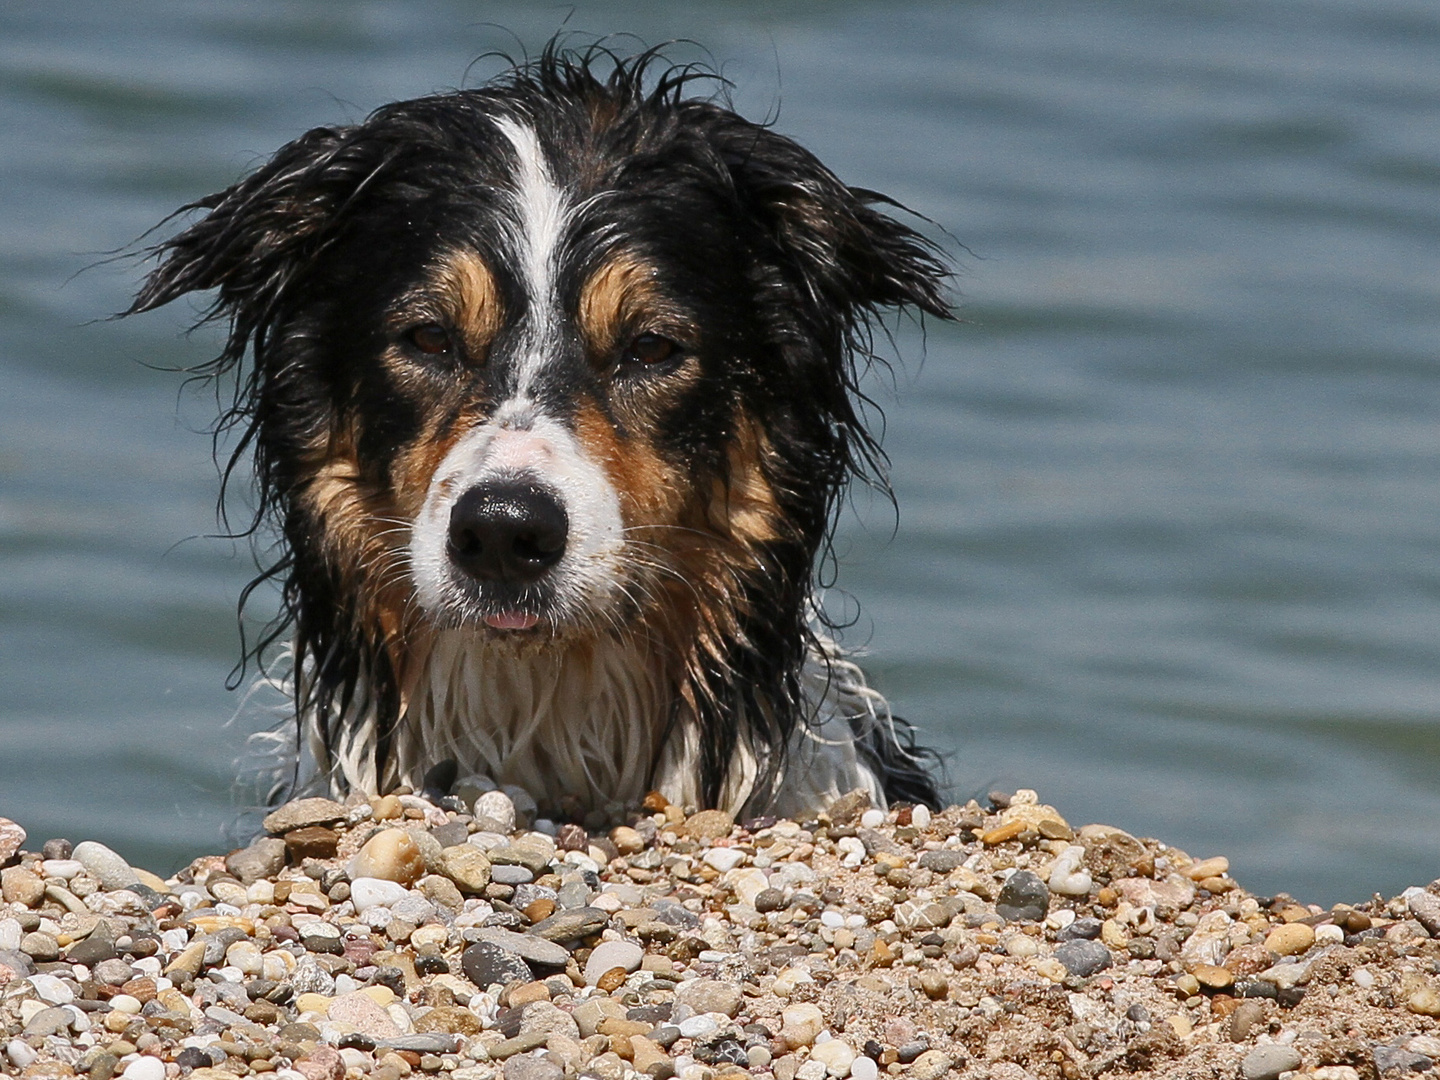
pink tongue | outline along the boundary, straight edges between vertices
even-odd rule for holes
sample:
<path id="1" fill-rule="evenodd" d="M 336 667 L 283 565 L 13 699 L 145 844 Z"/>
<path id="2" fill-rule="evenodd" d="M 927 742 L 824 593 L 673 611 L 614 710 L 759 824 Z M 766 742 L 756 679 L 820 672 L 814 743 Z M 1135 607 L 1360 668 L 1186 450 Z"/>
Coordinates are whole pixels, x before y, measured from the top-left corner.
<path id="1" fill-rule="evenodd" d="M 524 630 L 532 628 L 540 622 L 538 616 L 515 612 L 485 616 L 484 620 L 487 625 L 493 628 L 501 630 Z"/>

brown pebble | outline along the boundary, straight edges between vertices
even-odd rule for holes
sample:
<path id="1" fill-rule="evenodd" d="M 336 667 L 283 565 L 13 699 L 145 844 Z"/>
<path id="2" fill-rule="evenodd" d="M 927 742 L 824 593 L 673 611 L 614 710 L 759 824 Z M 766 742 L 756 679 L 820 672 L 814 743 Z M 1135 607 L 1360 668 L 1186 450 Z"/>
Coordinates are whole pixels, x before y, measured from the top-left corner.
<path id="1" fill-rule="evenodd" d="M 1202 964 L 1194 966 L 1191 973 L 1202 987 L 1212 990 L 1226 990 L 1234 984 L 1234 974 L 1226 968 L 1214 965 Z"/>
<path id="2" fill-rule="evenodd" d="M 601 990 L 607 993 L 611 992 L 624 983 L 628 973 L 624 967 L 618 966 L 608 970 L 599 977 L 596 984 Z"/>
<path id="3" fill-rule="evenodd" d="M 1440 1017 L 1440 993 L 1434 986 L 1425 986 L 1413 992 L 1406 1001 L 1407 1008 L 1413 1013 L 1429 1017 Z"/>
<path id="4" fill-rule="evenodd" d="M 339 834 L 332 829 L 318 825 L 299 828 L 284 834 L 284 841 L 293 861 L 297 863 L 306 858 L 323 859 L 333 858 L 338 848 Z"/>
<path id="5" fill-rule="evenodd" d="M 536 981 L 513 987 L 508 994 L 508 1001 L 509 1007 L 517 1007 L 536 1001 L 547 1001 L 551 999 L 551 990 L 544 982 Z"/>
<path id="6" fill-rule="evenodd" d="M 690 839 L 716 839 L 728 837 L 734 826 L 734 818 L 729 814 L 720 810 L 702 810 L 685 820 L 681 832 Z"/>
<path id="7" fill-rule="evenodd" d="M 1273 930 L 1265 939 L 1265 947 L 1280 956 L 1290 956 L 1303 954 L 1314 945 L 1315 935 L 1313 928 L 1301 922 L 1289 922 Z"/>
<path id="8" fill-rule="evenodd" d="M 532 925 L 540 922 L 549 917 L 556 909 L 556 904 L 554 900 L 542 897 L 534 901 L 523 909 L 523 913 Z"/>
<path id="9" fill-rule="evenodd" d="M 1248 999 L 1239 1003 L 1230 1015 L 1228 1030 L 1231 1041 L 1237 1043 L 1246 1041 L 1254 1027 L 1264 1021 L 1265 1008 L 1259 1001 Z"/>
<path id="10" fill-rule="evenodd" d="M 995 846 L 1015 838 L 1027 829 L 1027 825 L 1024 821 L 1016 819 L 982 833 L 981 840 L 987 846 Z"/>
<path id="11" fill-rule="evenodd" d="M 643 800 L 642 805 L 645 810 L 652 813 L 657 812 L 663 812 L 669 805 L 669 800 L 659 792 L 652 790 L 646 794 Z"/>
<path id="12" fill-rule="evenodd" d="M 920 978 L 921 988 L 930 1000 L 942 1000 L 948 993 L 948 982 L 942 973 L 931 968 L 921 973 Z"/>

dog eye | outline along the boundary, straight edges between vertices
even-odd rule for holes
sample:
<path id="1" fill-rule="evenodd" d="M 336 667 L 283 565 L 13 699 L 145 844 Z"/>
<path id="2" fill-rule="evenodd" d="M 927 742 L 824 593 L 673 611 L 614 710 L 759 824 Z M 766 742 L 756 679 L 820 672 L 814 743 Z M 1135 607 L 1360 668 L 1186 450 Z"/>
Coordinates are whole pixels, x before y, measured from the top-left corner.
<path id="1" fill-rule="evenodd" d="M 411 329 L 406 336 L 411 344 L 421 352 L 431 355 L 439 355 L 449 353 L 452 348 L 451 336 L 445 328 L 437 324 L 425 324 Z"/>
<path id="2" fill-rule="evenodd" d="M 672 359 L 678 352 L 678 345 L 669 339 L 657 334 L 647 332 L 636 337 L 626 349 L 623 357 L 625 361 L 646 366 L 656 365 Z"/>

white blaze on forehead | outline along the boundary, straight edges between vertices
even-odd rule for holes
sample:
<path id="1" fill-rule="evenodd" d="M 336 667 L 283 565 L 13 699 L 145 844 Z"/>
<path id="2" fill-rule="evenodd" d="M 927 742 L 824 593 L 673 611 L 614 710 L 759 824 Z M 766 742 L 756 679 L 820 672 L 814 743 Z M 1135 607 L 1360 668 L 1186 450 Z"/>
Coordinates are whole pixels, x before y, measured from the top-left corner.
<path id="1" fill-rule="evenodd" d="M 571 210 L 564 193 L 554 182 L 546 157 L 533 129 L 516 118 L 502 117 L 496 123 L 513 148 L 517 159 L 513 205 L 518 231 L 513 240 L 524 280 L 528 303 L 528 335 L 517 359 L 516 398 L 528 398 L 532 379 L 558 344 L 558 299 L 555 288 L 557 264 Z"/>

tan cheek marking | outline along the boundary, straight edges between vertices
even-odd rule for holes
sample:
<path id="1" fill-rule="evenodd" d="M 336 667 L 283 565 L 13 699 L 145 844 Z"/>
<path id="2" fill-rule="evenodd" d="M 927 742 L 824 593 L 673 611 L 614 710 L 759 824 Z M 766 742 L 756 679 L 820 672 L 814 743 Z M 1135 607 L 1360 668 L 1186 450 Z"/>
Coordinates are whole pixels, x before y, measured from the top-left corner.
<path id="1" fill-rule="evenodd" d="M 737 431 L 728 451 L 730 474 L 728 485 L 717 480 L 712 486 L 706 508 L 707 521 L 715 531 L 739 544 L 748 547 L 779 539 L 782 514 L 775 492 L 764 473 L 763 464 L 766 457 L 773 452 L 759 426 L 743 413 L 736 416 Z"/>
<path id="2" fill-rule="evenodd" d="M 592 401 L 584 401 L 576 414 L 576 434 L 579 442 L 591 456 L 601 464 L 619 496 L 623 523 L 627 529 L 672 525 L 678 522 L 679 511 L 685 497 L 683 478 L 659 456 L 648 442 L 637 438 L 621 439 L 610 422 Z"/>
<path id="3" fill-rule="evenodd" d="M 455 314 L 456 323 L 472 356 L 483 358 L 503 324 L 503 306 L 494 276 L 479 255 L 471 251 L 462 250 L 451 253 L 439 266 L 439 286 Z"/>

